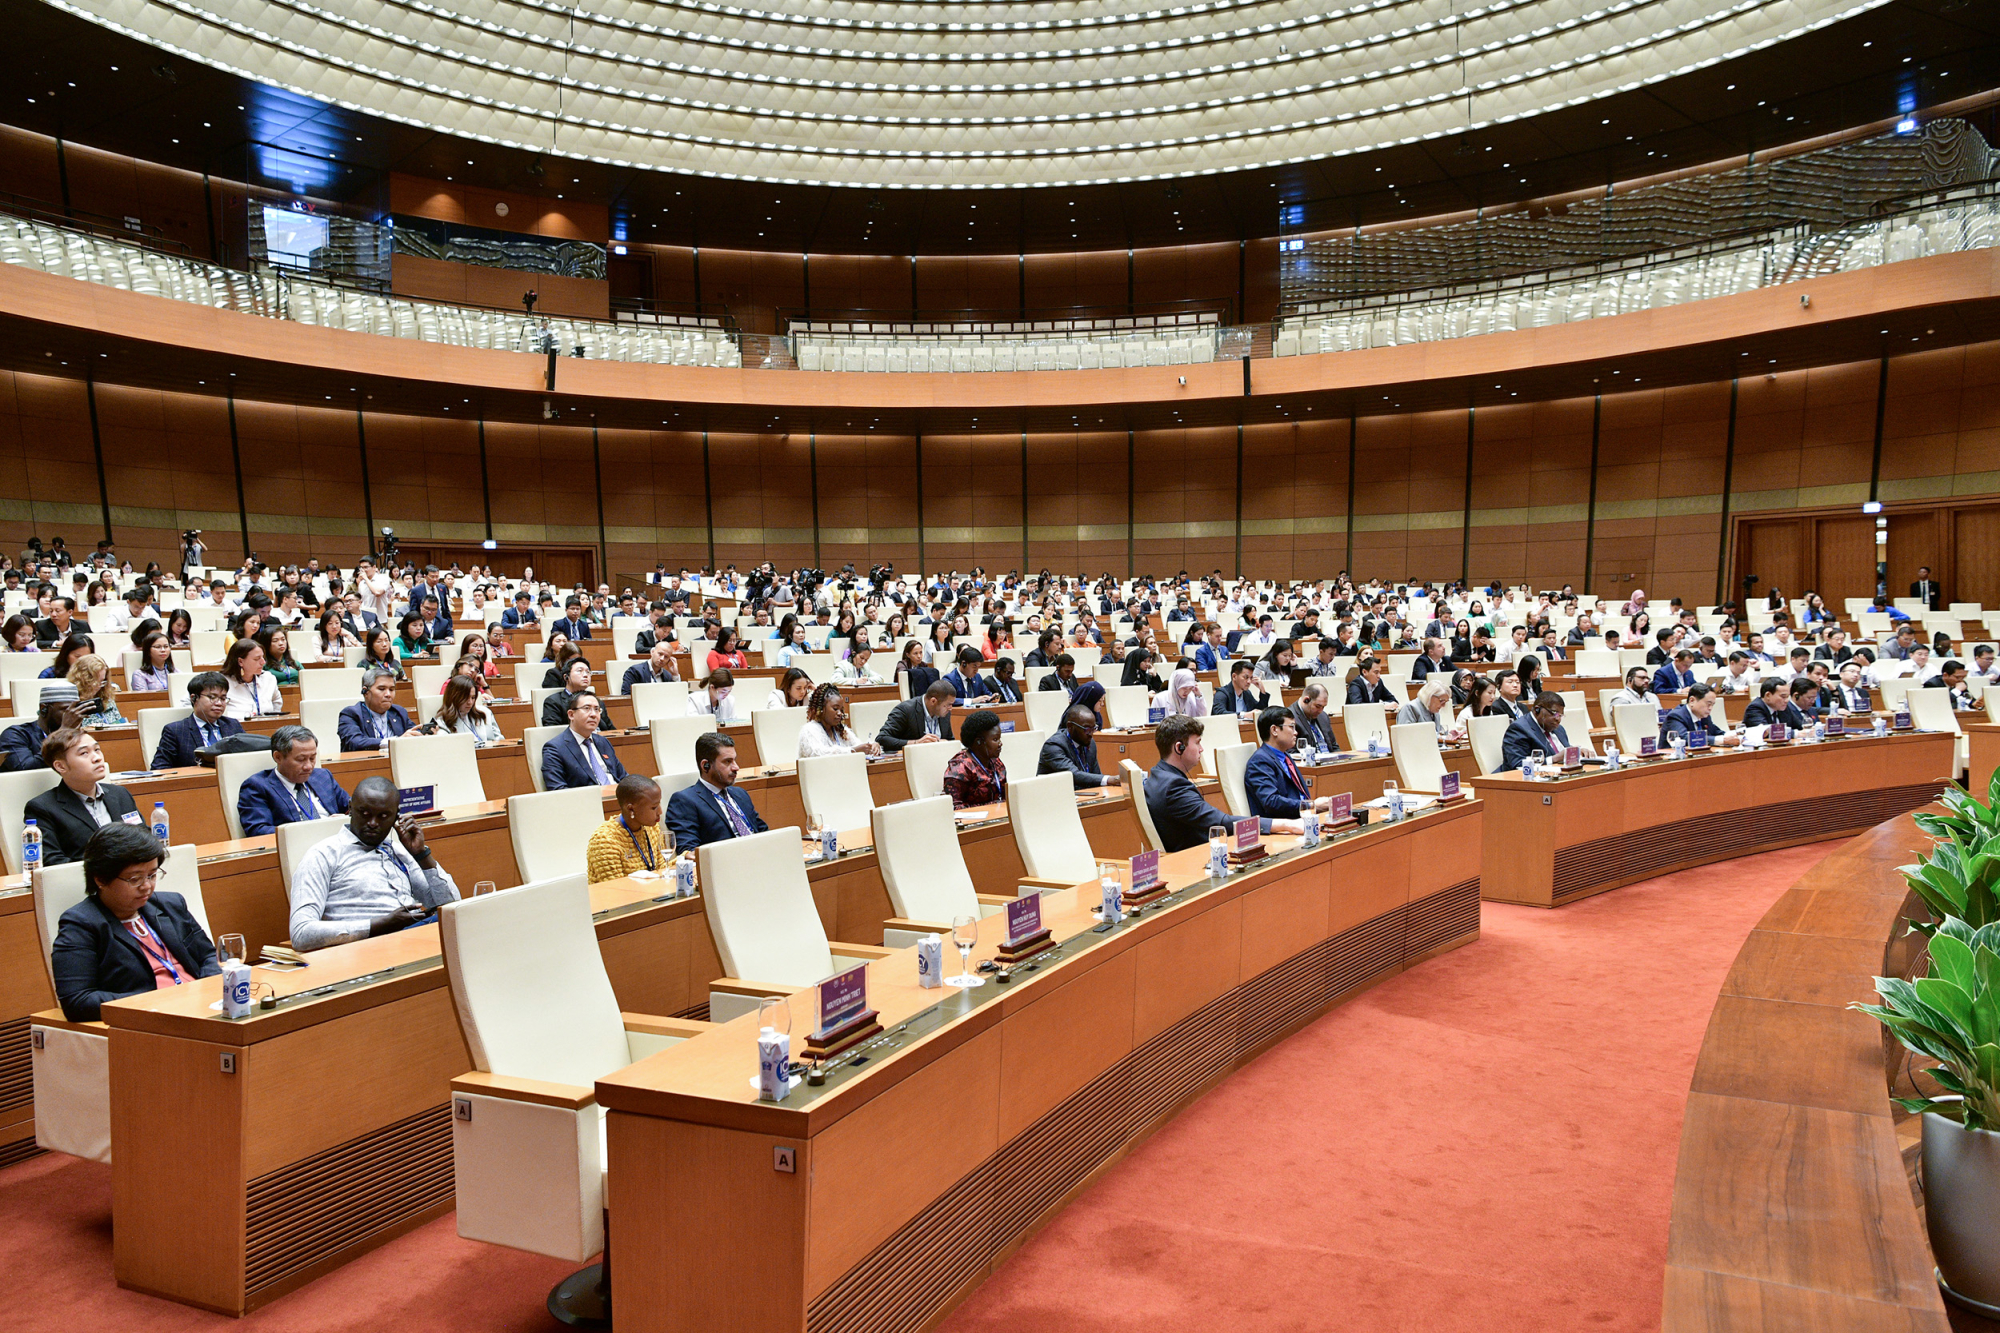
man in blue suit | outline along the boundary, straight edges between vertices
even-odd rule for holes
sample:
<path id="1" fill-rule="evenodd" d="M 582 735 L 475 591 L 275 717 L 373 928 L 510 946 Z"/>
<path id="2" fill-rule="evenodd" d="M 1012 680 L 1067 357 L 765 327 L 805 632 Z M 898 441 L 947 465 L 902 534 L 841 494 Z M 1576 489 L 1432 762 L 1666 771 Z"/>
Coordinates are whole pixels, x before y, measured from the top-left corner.
<path id="1" fill-rule="evenodd" d="M 547 741 L 542 751 L 541 768 L 545 790 L 553 791 L 576 787 L 601 787 L 613 785 L 627 775 L 609 741 L 597 734 L 601 721 L 601 704 L 594 692 L 584 690 L 574 694 L 567 706 L 568 728 Z"/>
<path id="2" fill-rule="evenodd" d="M 1759 698 L 1747 705 L 1743 718 L 1744 726 L 1768 726 L 1774 722 L 1780 723 L 1795 732 L 1810 725 L 1803 712 L 1791 702 L 1789 681 L 1773 676 L 1764 678 L 1759 685 Z"/>
<path id="3" fill-rule="evenodd" d="M 337 721 L 341 752 L 386 751 L 387 741 L 410 730 L 411 721 L 406 710 L 394 703 L 395 677 L 390 671 L 371 669 L 364 674 L 361 701 L 342 710 Z"/>
<path id="4" fill-rule="evenodd" d="M 1710 686 L 1694 685 L 1687 690 L 1684 702 L 1668 712 L 1662 722 L 1661 744 L 1666 746 L 1676 734 L 1685 737 L 1697 734 L 1706 734 L 1714 745 L 1731 746 L 1740 743 L 1741 737 L 1728 734 L 1710 718 L 1718 697 Z"/>
<path id="5" fill-rule="evenodd" d="M 1155 727 L 1155 742 L 1162 759 L 1146 776 L 1142 794 L 1165 851 L 1172 852 L 1205 844 L 1209 827 L 1234 827 L 1235 818 L 1209 804 L 1196 789 L 1190 775 L 1199 770 L 1202 753 L 1202 720 L 1173 713 Z M 1295 820 L 1259 818 L 1260 832 L 1299 833 L 1303 827 Z"/>
<path id="6" fill-rule="evenodd" d="M 1539 751 L 1552 762 L 1571 743 L 1562 725 L 1565 705 L 1560 693 L 1545 691 L 1535 699 L 1531 709 L 1513 720 L 1503 738 L 1503 759 L 1499 772 L 1516 771 L 1531 752 Z"/>
<path id="7" fill-rule="evenodd" d="M 978 669 L 984 659 L 978 650 L 968 645 L 960 648 L 957 659 L 958 665 L 940 679 L 951 685 L 959 705 L 983 704 L 992 701 L 994 694 L 992 684 L 981 676 Z"/>
<path id="8" fill-rule="evenodd" d="M 1696 683 L 1691 671 L 1692 651 L 1685 648 L 1675 650 L 1671 663 L 1663 664 L 1655 674 L 1653 685 L 1656 693 L 1678 693 L 1686 691 Z"/>
<path id="9" fill-rule="evenodd" d="M 1093 739 L 1099 728 L 1097 716 L 1091 708 L 1074 704 L 1064 712 L 1061 727 L 1041 746 L 1037 767 L 1038 774 L 1071 773 L 1075 790 L 1120 786 L 1120 777 L 1102 773 L 1096 754 Z"/>
<path id="10" fill-rule="evenodd" d="M 589 623 L 583 618 L 583 604 L 580 598 L 570 597 L 565 604 L 565 616 L 551 622 L 547 631 L 551 637 L 558 632 L 565 633 L 573 643 L 591 639 Z"/>
<path id="11" fill-rule="evenodd" d="M 149 767 L 154 771 L 191 766 L 197 764 L 196 751 L 245 730 L 239 720 L 222 716 L 228 697 L 229 681 L 221 672 L 196 673 L 188 680 L 187 690 L 192 716 L 168 724 L 163 730 Z"/>
<path id="12" fill-rule="evenodd" d="M 735 786 L 738 764 L 733 740 L 720 733 L 707 733 L 698 739 L 694 750 L 700 776 L 695 783 L 675 793 L 668 805 L 665 822 L 674 835 L 676 850 L 691 850 L 703 844 L 767 831 L 767 826 L 746 794 Z"/>
<path id="13" fill-rule="evenodd" d="M 318 767 L 316 735 L 301 725 L 286 725 L 271 734 L 273 768 L 250 774 L 239 789 L 237 809 L 245 837 L 272 834 L 279 825 L 313 820 L 347 812 L 350 797 L 326 769 Z"/>
<path id="14" fill-rule="evenodd" d="M 524 589 L 515 594 L 512 606 L 502 612 L 500 623 L 511 630 L 538 624 L 538 618 L 532 607 L 531 595 Z"/>
<path id="15" fill-rule="evenodd" d="M 1322 811 L 1330 807 L 1330 798 L 1313 798 L 1293 758 L 1298 739 L 1297 720 L 1290 709 L 1271 706 L 1258 715 L 1256 724 L 1261 744 L 1249 759 L 1243 776 L 1250 811 L 1261 818 L 1299 819 L 1307 805 Z"/>

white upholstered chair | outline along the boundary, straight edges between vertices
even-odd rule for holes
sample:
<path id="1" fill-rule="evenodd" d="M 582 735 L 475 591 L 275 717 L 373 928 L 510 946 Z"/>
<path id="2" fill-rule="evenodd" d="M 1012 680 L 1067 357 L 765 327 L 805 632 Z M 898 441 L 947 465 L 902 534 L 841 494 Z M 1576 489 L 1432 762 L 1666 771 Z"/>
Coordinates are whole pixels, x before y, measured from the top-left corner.
<path id="1" fill-rule="evenodd" d="M 1482 775 L 1498 772 L 1503 761 L 1503 743 L 1505 734 L 1513 719 L 1503 716 L 1480 716 L 1470 720 L 1470 739 L 1475 759 Z"/>
<path id="2" fill-rule="evenodd" d="M 485 802 L 486 798 L 477 760 L 476 738 L 467 733 L 450 732 L 436 735 L 404 734 L 388 741 L 391 776 L 398 789 L 434 785 L 434 809 Z"/>
<path id="3" fill-rule="evenodd" d="M 689 687 L 687 682 L 671 681 L 667 682 L 648 682 L 635 685 L 631 693 L 635 727 L 647 727 L 656 718 L 678 718 L 686 716 Z"/>
<path id="4" fill-rule="evenodd" d="M 605 1250 L 604 1184 L 607 1156 L 602 1111 L 593 1098 L 596 1080 L 706 1029 L 700 1022 L 621 1013 L 600 953 L 583 875 L 573 875 L 446 905 L 440 912 L 440 950 L 473 1071 L 453 1080 L 453 1150 L 458 1232 L 461 1236 L 578 1263 Z M 609 1316 L 601 1264 L 565 1280 L 550 1297 L 551 1308 Z"/>
<path id="5" fill-rule="evenodd" d="M 807 817 L 820 816 L 835 830 L 844 831 L 867 827 L 875 804 L 868 773 L 866 756 L 856 753 L 844 753 L 798 759 L 797 770 L 801 802 Z"/>
<path id="6" fill-rule="evenodd" d="M 245 837 L 238 809 L 238 796 L 243 782 L 254 773 L 274 768 L 274 756 L 270 750 L 217 755 L 215 767 L 218 791 L 224 817 L 232 839 Z"/>
<path id="7" fill-rule="evenodd" d="M 750 715 L 753 735 L 757 745 L 760 766 L 769 769 L 795 769 L 799 758 L 799 737 L 806 719 L 804 706 L 790 708 L 754 710 Z"/>
<path id="8" fill-rule="evenodd" d="M 508 796 L 507 805 L 509 831 L 519 878 L 523 884 L 587 873 L 587 842 L 604 819 L 602 795 L 596 787 L 580 787 L 551 792 L 538 792 Z"/>
<path id="9" fill-rule="evenodd" d="M 174 722 L 192 716 L 191 706 L 140 709 L 137 713 L 138 736 L 143 766 L 150 767 L 165 727 Z"/>
<path id="10" fill-rule="evenodd" d="M 945 771 L 952 759 L 963 747 L 960 742 L 953 740 L 906 745 L 901 752 L 905 766 L 906 779 L 913 798 L 920 799 L 938 795 L 943 792 L 943 779 Z"/>
<path id="11" fill-rule="evenodd" d="M 1248 801 L 1245 777 L 1248 761 L 1259 746 L 1245 742 L 1214 746 L 1215 766 L 1226 805 L 1230 813 L 1239 818 L 1249 817 L 1252 812 Z"/>
<path id="12" fill-rule="evenodd" d="M 547 743 L 567 727 L 560 726 L 530 726 L 523 730 L 524 754 L 534 791 L 540 793 L 546 790 L 542 772 L 542 753 Z"/>
<path id="13" fill-rule="evenodd" d="M 1025 869 L 1024 888 L 1067 888 L 1096 878 L 1096 858 L 1088 840 L 1074 794 L 1073 778 L 1066 772 L 1009 779 L 1007 801 L 1011 829 Z"/>
<path id="14" fill-rule="evenodd" d="M 1144 786 L 1146 774 L 1134 761 L 1127 759 L 1120 761 L 1120 767 L 1148 848 L 1152 850 L 1165 851 L 1164 844 L 1155 824 L 1145 797 Z"/>
<path id="15" fill-rule="evenodd" d="M 1447 770 L 1440 750 L 1435 726 L 1428 722 L 1395 725 L 1390 729 L 1391 749 L 1397 770 L 1399 783 L 1403 789 L 1423 793 L 1438 793 L 1443 775 Z"/>
<path id="16" fill-rule="evenodd" d="M 1387 713 L 1390 705 L 1382 703 L 1347 703 L 1342 706 L 1342 720 L 1348 750 L 1366 750 L 1371 737 L 1385 746 L 1389 743 L 1389 728 Z"/>
<path id="17" fill-rule="evenodd" d="M 725 975 L 710 984 L 710 1010 L 713 1020 L 723 1022 L 754 1011 L 760 998 L 785 995 L 823 980 L 841 967 L 882 957 L 889 951 L 864 945 L 830 943 L 811 894 L 797 827 L 788 827 L 703 845 L 696 851 L 701 897 L 712 937 Z"/>
<path id="18" fill-rule="evenodd" d="M 876 854 L 895 917 L 884 923 L 883 945 L 900 949 L 914 944 L 921 935 L 936 931 L 948 935 L 953 921 L 960 915 L 988 916 L 998 912 L 1008 899 L 978 895 L 966 866 L 949 797 L 941 796 L 873 808 L 871 818 Z"/>

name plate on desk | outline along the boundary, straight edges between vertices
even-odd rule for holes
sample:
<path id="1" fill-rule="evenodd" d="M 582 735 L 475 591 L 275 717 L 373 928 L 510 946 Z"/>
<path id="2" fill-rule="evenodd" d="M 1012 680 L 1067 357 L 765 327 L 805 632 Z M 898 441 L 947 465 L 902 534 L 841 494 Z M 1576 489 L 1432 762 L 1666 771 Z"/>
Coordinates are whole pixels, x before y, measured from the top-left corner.
<path id="1" fill-rule="evenodd" d="M 1458 798 L 1461 794 L 1461 778 L 1459 774 L 1447 771 L 1440 779 L 1440 790 L 1439 797 L 1442 802 Z M 1351 803 L 1351 795 L 1347 798 Z"/>
<path id="2" fill-rule="evenodd" d="M 1148 710 L 1148 721 L 1152 724 L 1157 724 L 1165 720 L 1166 710 L 1163 706 L 1151 706 Z"/>
<path id="3" fill-rule="evenodd" d="M 1330 797 L 1330 804 L 1325 818 L 1329 821 L 1342 821 L 1351 820 L 1354 815 L 1352 794 L 1344 792 Z M 1449 773 L 1448 777 L 1455 779 L 1457 775 Z"/>
<path id="4" fill-rule="evenodd" d="M 1660 726 L 1664 727 L 1672 709 L 1661 708 L 1657 710 L 1657 720 Z"/>
<path id="5" fill-rule="evenodd" d="M 427 814 L 435 809 L 435 784 L 424 785 L 398 789 L 399 802 L 398 811 L 399 816 L 417 816 Z"/>
<path id="6" fill-rule="evenodd" d="M 1268 855 L 1268 851 L 1261 841 L 1260 820 L 1254 817 L 1234 821 L 1234 849 L 1228 854 L 1231 865 L 1245 865 L 1261 859 Z"/>
<path id="7" fill-rule="evenodd" d="M 1687 748 L 1691 750 L 1709 749 L 1711 738 L 1709 733 L 1705 730 L 1697 730 L 1689 734 Z"/>
<path id="8" fill-rule="evenodd" d="M 866 966 L 860 965 L 825 980 L 818 987 L 820 1025 L 807 1039 L 804 1051 L 813 1058 L 819 1059 L 851 1046 L 881 1030 L 874 1011 L 868 1008 Z"/>
<path id="9" fill-rule="evenodd" d="M 1653 736 L 1647 736 L 1640 739 L 1638 752 L 1641 757 L 1655 757 L 1658 752 L 1658 738 Z"/>
<path id="10" fill-rule="evenodd" d="M 1845 722 L 1842 717 L 1830 715 L 1824 722 L 1825 731 L 1828 736 L 1842 736 L 1845 732 Z"/>
<path id="11" fill-rule="evenodd" d="M 1778 744 L 1787 742 L 1790 734 L 1785 724 L 1778 722 L 1772 722 L 1767 727 L 1765 737 L 1768 744 Z"/>
<path id="12" fill-rule="evenodd" d="M 1907 730 L 1912 728 L 1912 714 L 1906 709 L 1898 709 L 1893 716 L 1893 727 L 1898 730 Z"/>
<path id="13" fill-rule="evenodd" d="M 1031 893 L 1010 901 L 1004 906 L 1008 936 L 998 952 L 999 961 L 1011 965 L 1054 945 L 1051 932 L 1042 925 L 1041 898 L 1038 893 Z"/>
<path id="14" fill-rule="evenodd" d="M 1572 745 L 1565 748 L 1562 752 L 1560 762 L 1561 767 L 1568 769 L 1580 767 L 1582 762 L 1580 747 Z"/>
<path id="15" fill-rule="evenodd" d="M 1160 852 L 1150 850 L 1135 854 L 1130 860 L 1130 886 L 1125 895 L 1125 903 L 1142 905 L 1168 894 L 1168 887 L 1161 879 L 1159 867 Z"/>

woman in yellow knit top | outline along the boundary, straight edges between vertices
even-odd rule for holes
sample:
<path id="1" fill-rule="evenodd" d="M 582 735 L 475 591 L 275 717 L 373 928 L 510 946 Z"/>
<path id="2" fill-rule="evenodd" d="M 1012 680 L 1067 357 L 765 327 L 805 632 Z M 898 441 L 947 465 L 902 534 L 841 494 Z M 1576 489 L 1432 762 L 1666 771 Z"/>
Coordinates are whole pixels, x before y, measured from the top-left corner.
<path id="1" fill-rule="evenodd" d="M 664 875 L 672 858 L 672 834 L 662 826 L 662 790 L 652 778 L 630 773 L 617 784 L 615 794 L 620 812 L 596 828 L 587 845 L 588 880 L 592 884 L 630 876 L 642 870 Z"/>

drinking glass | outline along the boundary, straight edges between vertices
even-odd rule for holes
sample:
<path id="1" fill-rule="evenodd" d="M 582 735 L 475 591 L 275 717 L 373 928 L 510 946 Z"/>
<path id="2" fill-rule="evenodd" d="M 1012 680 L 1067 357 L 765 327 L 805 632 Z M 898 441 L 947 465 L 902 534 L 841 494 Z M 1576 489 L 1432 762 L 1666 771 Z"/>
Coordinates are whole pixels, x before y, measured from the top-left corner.
<path id="1" fill-rule="evenodd" d="M 1218 825 L 1209 827 L 1207 835 L 1211 858 L 1212 862 L 1219 852 L 1226 858 L 1229 832 L 1226 826 Z"/>
<path id="2" fill-rule="evenodd" d="M 497 892 L 497 885 L 492 881 L 481 880 L 475 883 L 473 887 L 472 896 L 476 898 Z"/>
<path id="3" fill-rule="evenodd" d="M 758 1025 L 760 1029 L 769 1028 L 780 1035 L 789 1035 L 791 1026 L 791 1015 L 788 1000 L 784 997 L 767 997 L 759 1000 L 758 1013 Z"/>
<path id="4" fill-rule="evenodd" d="M 979 918 L 975 915 L 957 915 L 952 922 L 952 938 L 961 958 L 961 971 L 958 976 L 947 979 L 946 984 L 966 988 L 976 988 L 984 985 L 984 979 L 972 974 L 969 968 L 969 956 L 978 939 L 979 929 Z"/>
<path id="5" fill-rule="evenodd" d="M 669 861 L 673 859 L 676 853 L 675 835 L 672 829 L 663 824 L 661 830 L 663 859 Z"/>
<path id="6" fill-rule="evenodd" d="M 244 935 L 233 933 L 219 935 L 216 939 L 217 958 L 218 964 L 225 963 L 233 959 L 249 963 Z"/>

